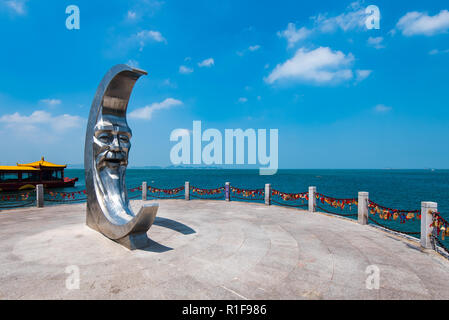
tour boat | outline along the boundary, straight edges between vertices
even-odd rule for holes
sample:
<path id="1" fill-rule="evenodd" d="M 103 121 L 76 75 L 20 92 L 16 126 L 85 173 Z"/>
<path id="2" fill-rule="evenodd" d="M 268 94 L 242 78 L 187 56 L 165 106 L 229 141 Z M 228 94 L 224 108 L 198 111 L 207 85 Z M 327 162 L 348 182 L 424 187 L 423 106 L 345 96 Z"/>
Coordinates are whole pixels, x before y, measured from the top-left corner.
<path id="1" fill-rule="evenodd" d="M 0 166 L 0 191 L 12 191 L 34 189 L 39 184 L 43 184 L 44 188 L 55 188 L 74 187 L 76 181 L 78 181 L 78 178 L 70 178 L 64 177 L 64 169 L 68 166 L 64 165 L 59 165 L 48 162 L 42 156 L 42 160 L 26 164 L 18 164 L 15 166 Z"/>

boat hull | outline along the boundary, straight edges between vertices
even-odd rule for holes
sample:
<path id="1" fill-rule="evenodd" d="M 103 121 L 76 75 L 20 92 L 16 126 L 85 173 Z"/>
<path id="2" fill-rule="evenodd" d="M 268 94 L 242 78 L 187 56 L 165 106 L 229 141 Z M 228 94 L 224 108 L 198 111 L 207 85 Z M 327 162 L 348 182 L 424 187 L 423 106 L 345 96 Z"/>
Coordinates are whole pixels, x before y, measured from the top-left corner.
<path id="1" fill-rule="evenodd" d="M 44 187 L 49 189 L 54 188 L 59 188 L 74 187 L 76 182 L 78 181 L 78 178 L 65 178 L 64 180 L 48 181 L 36 181 L 32 182 L 28 181 L 18 182 L 14 182 L 0 183 L 0 192 L 11 191 L 15 191 L 35 189 L 36 185 L 42 184 Z"/>

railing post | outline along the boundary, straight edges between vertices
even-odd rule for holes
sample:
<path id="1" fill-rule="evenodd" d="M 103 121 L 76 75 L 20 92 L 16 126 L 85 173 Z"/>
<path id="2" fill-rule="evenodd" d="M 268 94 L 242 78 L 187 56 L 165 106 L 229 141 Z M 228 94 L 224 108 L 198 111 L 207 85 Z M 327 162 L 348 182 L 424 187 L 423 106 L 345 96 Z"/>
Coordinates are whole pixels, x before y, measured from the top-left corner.
<path id="1" fill-rule="evenodd" d="M 358 195 L 358 223 L 362 225 L 364 225 L 368 224 L 368 212 L 369 196 L 369 192 L 359 192 Z"/>
<path id="2" fill-rule="evenodd" d="M 147 189 L 148 191 L 147 182 L 145 181 L 143 182 L 142 183 L 142 200 L 145 201 L 147 200 Z"/>
<path id="3" fill-rule="evenodd" d="M 433 202 L 421 202 L 421 236 L 420 243 L 422 247 L 428 249 L 432 248 L 432 243 L 430 237 L 433 231 L 432 220 L 433 222 L 433 217 L 432 212 L 437 211 L 438 207 L 437 203 Z"/>
<path id="4" fill-rule="evenodd" d="M 308 207 L 310 212 L 316 212 L 316 195 L 315 197 L 316 191 L 316 187 L 314 186 L 310 186 L 309 189 L 309 194 Z"/>
<path id="5" fill-rule="evenodd" d="M 271 184 L 265 184 L 265 190 L 264 194 L 265 198 L 265 204 L 267 205 L 271 205 Z"/>
<path id="6" fill-rule="evenodd" d="M 38 184 L 36 187 L 36 205 L 39 209 L 40 208 L 44 207 L 44 188 L 42 184 Z"/>
<path id="7" fill-rule="evenodd" d="M 225 197 L 226 201 L 230 201 L 230 184 L 231 183 L 227 182 L 225 184 Z"/>
<path id="8" fill-rule="evenodd" d="M 189 182 L 185 182 L 185 200 L 189 201 L 190 199 L 190 184 Z"/>

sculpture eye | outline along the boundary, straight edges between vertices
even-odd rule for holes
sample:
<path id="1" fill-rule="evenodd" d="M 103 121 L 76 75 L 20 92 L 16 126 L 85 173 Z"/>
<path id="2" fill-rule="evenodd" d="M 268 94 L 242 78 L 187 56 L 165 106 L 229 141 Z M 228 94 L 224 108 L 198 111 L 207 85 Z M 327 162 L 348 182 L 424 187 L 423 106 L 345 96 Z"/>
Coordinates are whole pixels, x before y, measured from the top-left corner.
<path id="1" fill-rule="evenodd" d="M 128 143 L 129 141 L 129 137 L 125 135 L 120 135 L 119 140 L 120 138 L 120 141 L 124 143 Z"/>
<path id="2" fill-rule="evenodd" d="M 106 133 L 103 133 L 99 135 L 98 139 L 103 143 L 108 143 L 112 142 L 112 136 Z"/>

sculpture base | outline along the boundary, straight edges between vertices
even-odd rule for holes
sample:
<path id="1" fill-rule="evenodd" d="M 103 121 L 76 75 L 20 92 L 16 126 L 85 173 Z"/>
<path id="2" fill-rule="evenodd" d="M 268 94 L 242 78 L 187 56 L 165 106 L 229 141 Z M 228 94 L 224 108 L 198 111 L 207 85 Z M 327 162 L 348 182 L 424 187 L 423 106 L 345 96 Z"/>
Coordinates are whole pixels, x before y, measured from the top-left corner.
<path id="1" fill-rule="evenodd" d="M 149 246 L 150 244 L 150 240 L 147 235 L 146 233 L 140 233 L 138 234 L 132 234 L 120 239 L 114 240 L 115 241 L 125 247 L 131 250 L 141 249 Z"/>

